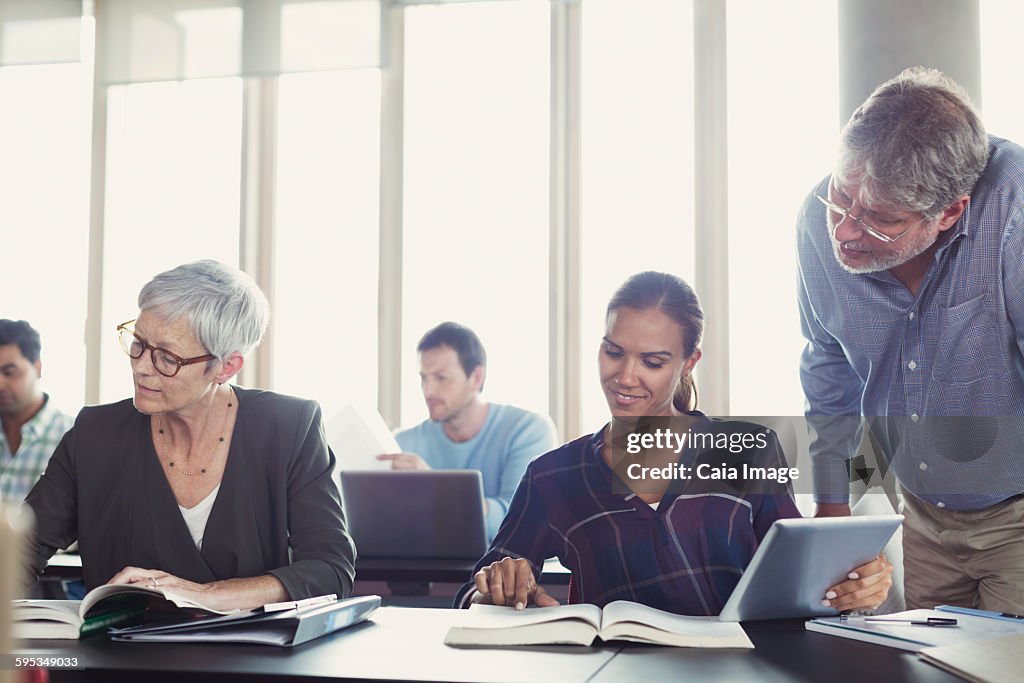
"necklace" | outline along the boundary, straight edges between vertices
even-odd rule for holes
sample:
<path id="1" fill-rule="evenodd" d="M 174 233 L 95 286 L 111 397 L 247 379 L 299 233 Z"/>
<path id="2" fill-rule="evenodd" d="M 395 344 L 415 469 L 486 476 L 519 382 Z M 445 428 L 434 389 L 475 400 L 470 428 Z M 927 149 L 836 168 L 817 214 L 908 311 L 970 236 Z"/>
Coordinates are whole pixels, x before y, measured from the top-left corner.
<path id="1" fill-rule="evenodd" d="M 166 458 L 168 458 L 168 464 L 170 471 L 177 472 L 185 476 L 201 476 L 207 474 L 207 469 L 216 456 L 220 446 L 225 440 L 226 427 L 230 410 L 233 406 L 234 398 L 233 390 L 229 387 L 229 396 L 224 418 L 219 439 L 206 463 L 197 470 L 188 470 L 183 468 L 176 468 L 174 461 L 170 461 L 164 436 L 165 432 L 163 424 L 163 418 L 161 415 L 160 424 L 158 431 L 158 436 Z"/>

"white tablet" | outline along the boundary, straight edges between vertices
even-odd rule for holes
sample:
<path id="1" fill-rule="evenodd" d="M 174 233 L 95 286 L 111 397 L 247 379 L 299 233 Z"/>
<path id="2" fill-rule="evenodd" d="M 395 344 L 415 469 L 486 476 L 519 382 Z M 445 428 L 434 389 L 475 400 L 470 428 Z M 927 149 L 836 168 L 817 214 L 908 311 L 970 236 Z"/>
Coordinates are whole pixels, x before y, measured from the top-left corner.
<path id="1" fill-rule="evenodd" d="M 719 616 L 721 621 L 741 621 L 834 615 L 838 614 L 837 610 L 821 604 L 828 588 L 846 579 L 850 570 L 872 559 L 879 554 L 903 520 L 902 515 L 879 515 L 872 516 L 780 519 L 772 525 Z"/>

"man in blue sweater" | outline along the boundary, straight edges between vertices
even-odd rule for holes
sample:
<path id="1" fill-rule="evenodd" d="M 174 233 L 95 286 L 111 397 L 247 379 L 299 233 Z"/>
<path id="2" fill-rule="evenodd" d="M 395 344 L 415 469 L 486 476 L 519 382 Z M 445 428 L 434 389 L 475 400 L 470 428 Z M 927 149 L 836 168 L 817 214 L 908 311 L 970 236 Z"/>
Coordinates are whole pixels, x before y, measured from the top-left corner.
<path id="1" fill-rule="evenodd" d="M 477 335 L 467 327 L 451 322 L 445 322 L 427 332 L 418 344 L 421 384 L 430 419 L 397 434 L 396 439 L 404 452 L 377 456 L 382 460 L 390 460 L 393 469 L 476 469 L 482 472 L 488 539 L 494 537 L 504 517 L 513 494 L 529 461 L 556 446 L 557 434 L 550 418 L 517 407 L 486 402 L 481 396 L 486 374 L 486 353 Z"/>

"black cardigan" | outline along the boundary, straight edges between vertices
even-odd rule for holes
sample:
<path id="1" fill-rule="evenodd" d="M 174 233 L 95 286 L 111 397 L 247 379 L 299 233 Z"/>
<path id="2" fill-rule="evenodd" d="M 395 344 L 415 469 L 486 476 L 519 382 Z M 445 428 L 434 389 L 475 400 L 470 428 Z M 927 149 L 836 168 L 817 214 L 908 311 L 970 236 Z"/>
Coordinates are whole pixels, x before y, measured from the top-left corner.
<path id="1" fill-rule="evenodd" d="M 103 584 L 126 565 L 159 570 L 198 583 L 271 574 L 280 579 L 292 600 L 330 593 L 348 597 L 353 586 L 355 550 L 345 524 L 339 491 L 333 477 L 335 459 L 326 442 L 319 405 L 313 402 L 263 391 L 237 388 L 238 412 L 222 481 L 204 533 L 202 551 L 196 549 L 152 444 L 149 416 L 136 411 L 130 399 L 113 404 L 84 408 L 54 453 L 45 472 L 25 500 L 35 513 L 35 533 L 30 548 L 31 569 L 37 577 L 55 551 L 78 540 L 87 590 Z"/>

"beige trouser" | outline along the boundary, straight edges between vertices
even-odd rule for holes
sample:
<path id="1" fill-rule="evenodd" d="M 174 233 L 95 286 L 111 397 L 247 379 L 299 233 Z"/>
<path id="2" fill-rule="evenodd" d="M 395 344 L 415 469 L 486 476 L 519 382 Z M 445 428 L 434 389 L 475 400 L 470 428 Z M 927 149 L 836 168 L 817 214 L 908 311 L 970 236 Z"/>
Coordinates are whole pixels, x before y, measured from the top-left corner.
<path id="1" fill-rule="evenodd" d="M 936 507 L 904 492 L 904 513 L 903 537 L 906 605 L 908 609 L 929 608 L 942 604 L 948 604 L 1024 615 L 1024 494 L 985 509 L 976 511 L 954 511 Z"/>

